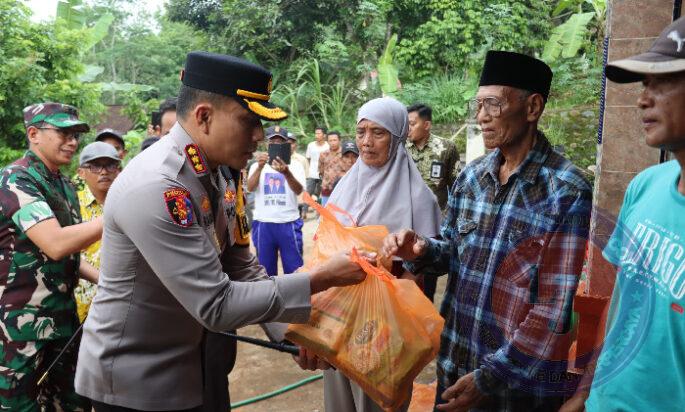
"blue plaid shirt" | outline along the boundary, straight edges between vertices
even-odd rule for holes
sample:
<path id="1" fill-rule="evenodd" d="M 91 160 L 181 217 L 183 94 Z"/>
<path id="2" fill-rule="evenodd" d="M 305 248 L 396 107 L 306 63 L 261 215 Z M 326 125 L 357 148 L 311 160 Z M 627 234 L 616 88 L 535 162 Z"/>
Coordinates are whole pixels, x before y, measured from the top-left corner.
<path id="1" fill-rule="evenodd" d="M 441 309 L 445 321 L 438 361 L 438 383 L 444 388 L 451 386 L 462 376 L 474 371 L 477 387 L 489 396 L 487 404 L 478 407 L 488 411 L 543 410 L 558 408 L 559 397 L 573 392 L 576 383 L 566 375 L 568 350 L 571 342 L 570 323 L 572 304 L 582 267 L 588 234 L 591 208 L 591 187 L 579 169 L 553 150 L 545 136 L 539 133 L 534 146 L 506 184 L 500 184 L 498 175 L 502 157 L 499 149 L 471 163 L 455 181 L 448 201 L 447 214 L 441 229 L 442 240 L 429 239 L 427 252 L 421 259 L 404 264 L 413 273 L 448 273 L 448 283 Z"/>

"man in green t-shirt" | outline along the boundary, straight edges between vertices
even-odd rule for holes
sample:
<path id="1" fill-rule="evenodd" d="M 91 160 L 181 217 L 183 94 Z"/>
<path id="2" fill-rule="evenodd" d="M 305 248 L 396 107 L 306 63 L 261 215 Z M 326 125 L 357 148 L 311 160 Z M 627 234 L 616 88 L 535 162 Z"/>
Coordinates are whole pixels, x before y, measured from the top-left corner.
<path id="1" fill-rule="evenodd" d="M 76 193 L 69 180 L 59 172 L 59 167 L 69 164 L 77 150 L 80 134 L 89 130 L 88 125 L 79 119 L 75 107 L 57 103 L 33 104 L 23 110 L 29 148 L 24 156 L 0 171 L 0 406 L 4 409 L 27 411 L 55 408 L 67 411 L 90 410 L 89 402 L 75 393 L 73 384 L 74 380 L 78 342 L 72 343 L 40 386 L 38 381 L 79 326 L 73 294 L 79 275 L 97 283 L 97 271 L 78 257 L 80 251 L 100 238 L 102 233 L 102 218 L 82 224 Z"/>
<path id="2" fill-rule="evenodd" d="M 648 52 L 610 63 L 606 70 L 607 78 L 618 83 L 642 82 L 644 87 L 637 101 L 648 146 L 671 152 L 674 159 L 643 171 L 632 180 L 626 192 L 614 231 L 604 250 L 604 257 L 618 269 L 609 311 L 605 339 L 596 365 L 591 366 L 577 394 L 562 407 L 562 412 L 581 411 L 671 411 L 683 410 L 685 403 L 685 358 L 683 350 L 685 339 L 685 51 L 682 44 L 685 33 L 685 19 L 680 18 L 664 30 Z"/>

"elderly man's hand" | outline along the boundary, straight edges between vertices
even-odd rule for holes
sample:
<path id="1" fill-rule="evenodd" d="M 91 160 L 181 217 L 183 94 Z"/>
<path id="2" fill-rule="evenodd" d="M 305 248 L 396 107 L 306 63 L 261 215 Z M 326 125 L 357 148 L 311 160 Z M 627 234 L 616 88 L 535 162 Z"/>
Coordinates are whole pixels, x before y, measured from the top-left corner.
<path id="1" fill-rule="evenodd" d="M 427 243 L 425 239 L 412 230 L 402 230 L 402 231 L 390 234 L 384 240 L 383 246 L 380 253 L 385 256 L 397 256 L 406 261 L 412 261 L 422 256 L 426 253 Z"/>
<path id="2" fill-rule="evenodd" d="M 293 356 L 293 358 L 298 365 L 304 370 L 309 370 L 313 371 L 318 369 L 323 370 L 329 369 L 331 366 L 324 360 L 305 348 L 299 346 L 299 356 Z"/>
<path id="3" fill-rule="evenodd" d="M 436 410 L 450 412 L 458 412 L 467 411 L 481 403 L 487 396 L 480 391 L 476 386 L 474 373 L 472 372 L 459 379 L 456 383 L 445 390 L 442 395 L 442 399 L 450 402 L 436 406 Z"/>

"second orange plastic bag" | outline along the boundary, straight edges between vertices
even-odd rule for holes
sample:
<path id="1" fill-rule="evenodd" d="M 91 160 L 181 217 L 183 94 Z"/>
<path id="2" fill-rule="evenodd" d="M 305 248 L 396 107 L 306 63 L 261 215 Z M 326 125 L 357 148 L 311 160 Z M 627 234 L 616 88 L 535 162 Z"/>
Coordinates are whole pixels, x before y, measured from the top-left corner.
<path id="1" fill-rule="evenodd" d="M 286 338 L 310 350 L 327 361 L 360 386 L 368 396 L 386 410 L 395 410 L 405 403 L 410 395 L 414 378 L 437 354 L 441 332 L 444 322 L 432 304 L 413 281 L 397 279 L 384 268 L 374 266 L 359 256 L 355 249 L 352 254 L 352 259 L 360 264 L 367 275 L 366 279 L 358 285 L 330 289 L 312 297 L 312 312 L 308 324 L 289 326 Z M 344 227 L 338 222 L 331 211 L 343 212 L 331 204 L 325 209 L 306 198 L 320 214 L 321 222 L 316 234 L 314 258 L 306 267 L 324 261 L 336 252 L 349 250 L 353 248 L 373 252 L 378 251 L 388 231 L 384 226 Z"/>

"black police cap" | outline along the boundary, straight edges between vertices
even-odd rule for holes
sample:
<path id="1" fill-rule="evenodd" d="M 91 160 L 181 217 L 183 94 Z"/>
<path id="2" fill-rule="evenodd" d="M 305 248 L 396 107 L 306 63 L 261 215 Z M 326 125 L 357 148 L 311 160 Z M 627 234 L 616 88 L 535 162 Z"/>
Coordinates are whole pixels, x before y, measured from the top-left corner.
<path id="1" fill-rule="evenodd" d="M 272 89 L 272 74 L 264 68 L 248 61 L 237 57 L 205 52 L 198 51 L 187 54 L 185 67 L 181 74 L 181 80 L 184 85 L 197 89 L 236 98 L 239 103 L 263 119 L 272 121 L 285 119 L 288 115 L 282 109 L 269 102 Z"/>
<path id="2" fill-rule="evenodd" d="M 275 125 L 277 126 L 272 126 L 265 129 L 265 135 L 266 139 L 271 139 L 271 138 L 279 136 L 287 140 L 288 138 L 288 130 L 285 128 L 281 126 Z"/>

